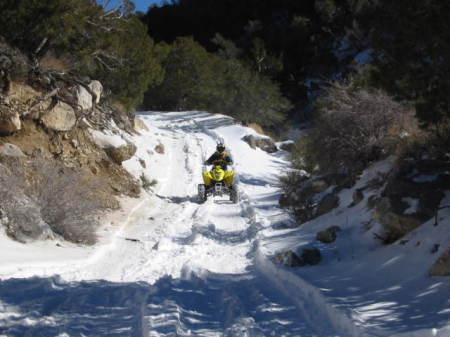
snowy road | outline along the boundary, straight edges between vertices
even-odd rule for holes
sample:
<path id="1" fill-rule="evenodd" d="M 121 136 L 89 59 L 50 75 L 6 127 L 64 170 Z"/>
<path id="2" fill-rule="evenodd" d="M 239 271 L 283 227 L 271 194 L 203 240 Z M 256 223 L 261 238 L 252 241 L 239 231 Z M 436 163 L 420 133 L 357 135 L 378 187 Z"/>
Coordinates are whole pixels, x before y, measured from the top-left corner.
<path id="1" fill-rule="evenodd" d="M 110 244 L 93 252 L 88 258 L 64 264 L 32 265 L 13 272 L 13 276 L 23 277 L 31 274 L 37 277 L 29 279 L 10 279 L 1 283 L 0 335 L 13 336 L 336 336 L 335 332 L 326 321 L 317 327 L 303 316 L 298 304 L 272 286 L 255 265 L 259 231 L 285 217 L 276 206 L 276 175 L 288 164 L 283 160 L 249 148 L 241 139 L 250 130 L 235 125 L 231 119 L 215 117 L 205 113 L 153 114 L 142 117 L 153 131 L 145 137 L 135 137 L 139 149 L 137 157 L 148 158 L 150 175 L 159 181 L 154 194 L 144 199 L 130 211 L 120 230 L 115 233 Z M 242 199 L 239 204 L 232 204 L 225 198 L 210 199 L 202 205 L 196 201 L 196 186 L 200 181 L 203 160 L 212 152 L 218 139 L 224 140 L 234 156 L 236 171 L 240 173 Z M 165 155 L 148 152 L 156 141 L 165 147 Z M 136 170 L 137 164 L 131 161 L 127 164 L 130 171 Z M 19 297 L 14 290 L 21 288 Z"/>
<path id="2" fill-rule="evenodd" d="M 333 211 L 297 227 L 278 205 L 280 192 L 277 186 L 278 175 L 289 167 L 282 151 L 271 154 L 252 148 L 242 140 L 243 136 L 256 133 L 251 129 L 237 125 L 228 117 L 200 112 L 148 113 L 141 116 L 150 130 L 139 135 L 126 137 L 137 145 L 137 155 L 123 164 L 137 179 L 158 180 L 158 185 L 138 200 L 123 200 L 124 210 L 110 214 L 100 232 L 100 243 L 93 247 L 81 247 L 65 242 L 38 242 L 25 245 L 12 241 L 0 232 L 0 337 L 80 337 L 115 336 L 158 337 L 166 336 L 289 337 L 450 337 L 450 279 L 429 277 L 428 271 L 437 256 L 429 252 L 437 243 L 448 247 L 450 211 L 440 213 L 442 225 L 434 227 L 433 218 L 408 236 L 410 243 L 380 246 L 366 226 L 371 220 L 371 212 L 363 203 L 349 208 L 354 191 L 390 168 L 389 161 L 380 162 L 367 169 L 356 185 L 339 193 L 340 205 Z M 225 197 L 212 199 L 201 205 L 196 200 L 197 184 L 201 182 L 202 163 L 214 150 L 218 140 L 224 141 L 234 158 L 241 192 L 241 202 L 232 205 Z M 274 264 L 270 258 L 275 252 L 298 249 L 312 244 L 322 249 L 321 265 L 298 268 L 289 268 Z M 337 223 L 344 228 L 333 245 L 319 244 L 315 238 L 317 232 Z M 450 191 L 442 204 L 450 204 Z"/>

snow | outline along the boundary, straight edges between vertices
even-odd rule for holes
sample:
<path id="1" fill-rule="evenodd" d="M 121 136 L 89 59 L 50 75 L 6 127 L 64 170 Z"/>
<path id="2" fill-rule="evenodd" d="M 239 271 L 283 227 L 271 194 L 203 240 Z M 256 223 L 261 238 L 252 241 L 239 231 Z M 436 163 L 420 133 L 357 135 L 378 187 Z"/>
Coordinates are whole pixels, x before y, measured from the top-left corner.
<path id="1" fill-rule="evenodd" d="M 105 148 L 112 147 L 116 148 L 127 144 L 125 140 L 119 135 L 117 134 L 112 134 L 109 130 L 108 133 L 97 131 L 99 130 L 89 129 L 90 133 L 93 139 L 95 144 L 101 148 Z"/>
<path id="2" fill-rule="evenodd" d="M 299 226 L 278 204 L 279 197 L 278 176 L 290 168 L 284 151 L 271 154 L 251 147 L 241 139 L 246 135 L 256 135 L 255 130 L 239 125 L 229 117 L 195 111 L 170 113 L 149 112 L 139 114 L 150 130 L 134 136 L 121 133 L 93 133 L 93 138 L 104 147 L 124 145 L 128 141 L 137 144 L 137 154 L 122 165 L 137 179 L 143 176 L 158 183 L 137 199 L 122 199 L 122 210 L 104 216 L 99 243 L 92 247 L 79 246 L 62 241 L 37 242 L 25 245 L 10 240 L 4 233 L 0 233 L 0 336 L 237 336 L 408 337 L 450 337 L 450 279 L 428 277 L 429 268 L 450 243 L 450 208 L 440 210 L 436 227 L 432 219 L 405 237 L 404 242 L 383 247 L 373 236 L 382 230 L 380 225 L 372 221 L 370 212 L 363 203 L 350 207 L 353 192 L 392 170 L 393 157 L 375 164 L 363 173 L 355 186 L 339 192 L 340 206 L 331 212 Z M 233 169 L 237 172 L 241 194 L 241 202 L 233 205 L 225 198 L 210 199 L 202 205 L 196 201 L 197 184 L 200 183 L 204 160 L 213 152 L 218 141 L 224 142 L 235 161 Z M 318 266 L 291 268 L 281 266 L 272 261 L 273 254 L 290 249 L 296 250 L 313 245 L 321 249 L 323 260 Z M 316 232 L 338 224 L 342 229 L 334 243 L 328 245 L 315 241 Z M 415 199 L 405 198 L 410 213 L 418 206 Z M 158 144 L 164 144 L 165 154 L 159 154 L 154 150 Z M 364 188 L 364 199 L 378 192 Z M 450 191 L 441 205 L 450 205 Z M 440 248 L 435 255 L 430 252 L 437 244 Z"/>

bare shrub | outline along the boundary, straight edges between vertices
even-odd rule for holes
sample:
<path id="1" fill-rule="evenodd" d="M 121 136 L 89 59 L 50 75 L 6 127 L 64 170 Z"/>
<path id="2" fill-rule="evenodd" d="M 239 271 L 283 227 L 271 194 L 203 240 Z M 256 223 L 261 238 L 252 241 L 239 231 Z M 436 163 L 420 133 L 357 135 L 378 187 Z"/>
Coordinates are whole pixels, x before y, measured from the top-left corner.
<path id="1" fill-rule="evenodd" d="M 54 162 L 41 159 L 32 162 L 30 175 L 28 192 L 31 197 L 40 208 L 42 218 L 50 227 L 54 232 L 60 235 L 69 241 L 86 244 L 93 244 L 96 240 L 96 229 L 98 226 L 96 215 L 102 207 L 101 202 L 97 200 L 95 193 L 99 186 L 83 178 L 80 173 Z"/>
<path id="2" fill-rule="evenodd" d="M 343 169 L 349 171 L 358 171 L 363 168 L 369 163 L 388 153 L 391 148 L 395 148 L 395 144 L 403 138 L 408 136 L 408 131 L 415 122 L 410 108 L 395 101 L 385 93 L 379 90 L 371 91 L 357 88 L 351 83 L 344 84 L 340 83 L 334 83 L 328 88 L 326 97 L 319 105 L 315 128 L 307 135 L 307 139 L 303 141 L 303 154 L 310 167 L 317 167 L 319 171 L 325 171 Z"/>
<path id="3" fill-rule="evenodd" d="M 280 199 L 280 206 L 287 209 L 300 223 L 307 221 L 313 217 L 314 209 L 314 204 L 313 195 L 304 189 L 305 183 L 309 180 L 309 176 L 305 174 L 305 172 L 295 170 L 289 172 L 280 178 L 280 186 L 284 193 L 284 194 Z"/>

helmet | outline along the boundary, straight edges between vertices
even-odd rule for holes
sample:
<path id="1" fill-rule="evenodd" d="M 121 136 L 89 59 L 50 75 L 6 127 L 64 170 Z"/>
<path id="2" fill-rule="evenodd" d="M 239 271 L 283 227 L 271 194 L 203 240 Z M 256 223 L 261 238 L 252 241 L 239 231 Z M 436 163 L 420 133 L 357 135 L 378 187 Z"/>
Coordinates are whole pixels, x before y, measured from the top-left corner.
<path id="1" fill-rule="evenodd" d="M 218 143 L 216 148 L 219 153 L 221 153 L 225 151 L 225 147 L 223 143 Z"/>

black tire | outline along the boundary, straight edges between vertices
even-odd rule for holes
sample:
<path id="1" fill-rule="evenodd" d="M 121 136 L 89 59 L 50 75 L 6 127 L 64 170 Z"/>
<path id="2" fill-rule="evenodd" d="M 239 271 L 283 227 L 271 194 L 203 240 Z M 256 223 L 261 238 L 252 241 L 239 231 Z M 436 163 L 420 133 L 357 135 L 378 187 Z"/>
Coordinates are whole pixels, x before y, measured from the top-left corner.
<path id="1" fill-rule="evenodd" d="M 203 184 L 199 184 L 198 187 L 198 200 L 200 203 L 204 203 L 207 199 L 206 186 Z"/>
<path id="2" fill-rule="evenodd" d="M 239 202 L 239 193 L 238 189 L 236 185 L 232 185 L 231 187 L 230 196 L 230 201 L 231 201 L 236 204 L 237 203 Z"/>

